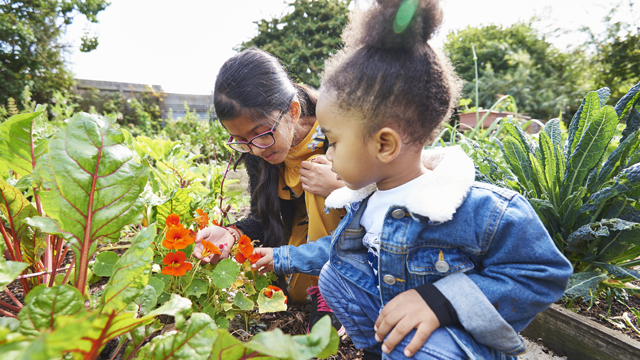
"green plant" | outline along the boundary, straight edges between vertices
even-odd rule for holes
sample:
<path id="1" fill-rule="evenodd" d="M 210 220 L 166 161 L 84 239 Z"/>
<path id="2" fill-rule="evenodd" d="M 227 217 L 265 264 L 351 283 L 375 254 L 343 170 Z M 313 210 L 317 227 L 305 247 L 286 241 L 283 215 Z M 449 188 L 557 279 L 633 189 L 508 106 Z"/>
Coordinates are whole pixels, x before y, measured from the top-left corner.
<path id="1" fill-rule="evenodd" d="M 640 87 L 640 83 L 631 89 L 614 107 L 605 105 L 610 93 L 607 87 L 588 94 L 571 122 L 567 139 L 563 143 L 559 120 L 555 119 L 548 122 L 536 141 L 531 141 L 518 124 L 511 122 L 502 125 L 507 135 L 499 144 L 510 174 L 505 184 L 527 197 L 558 247 L 574 266 L 574 274 L 565 293 L 566 298 L 589 298 L 608 288 L 621 288 L 633 293 L 638 289 L 624 286 L 626 282 L 640 278 L 640 272 L 631 268 L 640 263 L 636 258 L 640 255 L 640 205 L 638 201 L 640 190 Z M 621 121 L 626 122 L 619 144 L 606 159 L 607 147 L 615 134 L 616 128 Z M 487 178 L 491 179 L 491 174 L 483 173 Z"/>

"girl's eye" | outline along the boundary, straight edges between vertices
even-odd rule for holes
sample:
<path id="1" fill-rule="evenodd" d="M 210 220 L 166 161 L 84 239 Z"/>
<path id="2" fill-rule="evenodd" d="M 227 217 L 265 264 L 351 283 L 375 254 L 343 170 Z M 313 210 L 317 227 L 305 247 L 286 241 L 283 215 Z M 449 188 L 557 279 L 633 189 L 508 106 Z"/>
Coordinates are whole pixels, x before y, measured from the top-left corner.
<path id="1" fill-rule="evenodd" d="M 328 147 L 331 148 L 335 146 L 335 142 L 334 143 L 330 143 L 329 142 Z"/>

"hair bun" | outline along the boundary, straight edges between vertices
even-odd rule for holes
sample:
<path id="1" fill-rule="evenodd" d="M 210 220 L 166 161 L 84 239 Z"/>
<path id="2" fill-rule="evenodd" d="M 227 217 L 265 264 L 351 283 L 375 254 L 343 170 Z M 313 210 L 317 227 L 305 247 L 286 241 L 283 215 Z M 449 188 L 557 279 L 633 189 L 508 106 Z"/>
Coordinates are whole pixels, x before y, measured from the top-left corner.
<path id="1" fill-rule="evenodd" d="M 369 9 L 354 11 L 349 27 L 345 30 L 344 39 L 346 46 L 351 47 L 373 46 L 379 48 L 412 48 L 416 46 L 423 45 L 432 37 L 442 23 L 443 13 L 438 0 L 377 0 Z"/>

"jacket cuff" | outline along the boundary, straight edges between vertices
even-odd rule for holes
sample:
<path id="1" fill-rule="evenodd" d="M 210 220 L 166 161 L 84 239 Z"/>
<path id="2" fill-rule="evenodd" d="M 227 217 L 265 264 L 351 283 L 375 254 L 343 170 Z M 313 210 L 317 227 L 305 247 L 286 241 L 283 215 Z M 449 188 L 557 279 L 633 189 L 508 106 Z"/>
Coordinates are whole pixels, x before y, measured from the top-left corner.
<path id="1" fill-rule="evenodd" d="M 508 355 L 513 355 L 523 352 L 525 348 L 524 342 L 494 307 L 476 284 L 464 273 L 460 272 L 445 277 L 434 284 L 449 301 L 455 309 L 461 324 L 479 343 L 496 349 Z"/>
<path id="2" fill-rule="evenodd" d="M 455 309 L 449 301 L 432 282 L 415 288 L 414 288 L 423 299 L 436 316 L 437 317 L 441 327 L 455 325 L 459 325 L 460 323 Z"/>
<path id="3" fill-rule="evenodd" d="M 278 275 L 288 275 L 292 273 L 290 267 L 289 246 L 283 246 L 277 247 L 272 249 L 273 265 L 273 272 Z"/>

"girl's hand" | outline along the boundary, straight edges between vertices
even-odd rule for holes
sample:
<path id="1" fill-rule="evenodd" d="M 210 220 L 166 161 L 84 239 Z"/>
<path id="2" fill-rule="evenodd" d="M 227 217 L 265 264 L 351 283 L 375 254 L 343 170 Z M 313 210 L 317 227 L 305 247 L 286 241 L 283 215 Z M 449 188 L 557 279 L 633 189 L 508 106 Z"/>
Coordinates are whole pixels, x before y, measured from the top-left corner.
<path id="1" fill-rule="evenodd" d="M 273 270 L 273 248 L 268 248 L 259 247 L 254 249 L 254 253 L 259 253 L 262 257 L 252 265 L 252 269 L 259 269 L 259 276 L 265 273 Z"/>
<path id="2" fill-rule="evenodd" d="M 413 356 L 422 346 L 434 330 L 441 326 L 435 314 L 422 298 L 417 291 L 411 289 L 401 293 L 395 297 L 384 306 L 376 321 L 374 329 L 376 332 L 375 337 L 376 341 L 384 341 L 382 345 L 382 351 L 389 354 L 401 340 L 410 332 L 414 329 L 416 329 L 415 335 L 404 350 L 404 354 L 407 358 Z M 383 339 L 389 334 L 386 340 Z"/>
<path id="3" fill-rule="evenodd" d="M 208 263 L 217 264 L 221 259 L 228 258 L 230 250 L 235 242 L 234 237 L 225 228 L 218 226 L 210 226 L 197 232 L 193 255 L 204 263 Z M 222 255 L 209 255 L 202 258 L 202 253 L 203 249 L 202 240 L 205 240 L 213 244 L 220 249 Z"/>
<path id="4" fill-rule="evenodd" d="M 331 169 L 331 163 L 324 156 L 320 156 L 308 161 L 302 161 L 299 172 L 303 190 L 312 194 L 321 196 L 326 198 L 332 191 L 345 186 L 344 182 L 340 180 L 337 180 L 336 175 Z"/>

